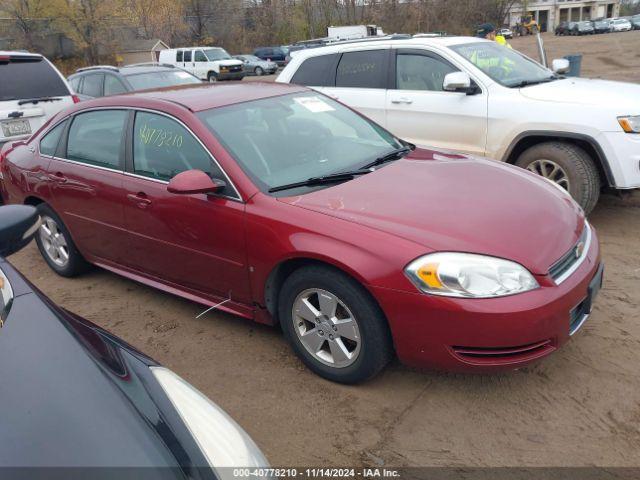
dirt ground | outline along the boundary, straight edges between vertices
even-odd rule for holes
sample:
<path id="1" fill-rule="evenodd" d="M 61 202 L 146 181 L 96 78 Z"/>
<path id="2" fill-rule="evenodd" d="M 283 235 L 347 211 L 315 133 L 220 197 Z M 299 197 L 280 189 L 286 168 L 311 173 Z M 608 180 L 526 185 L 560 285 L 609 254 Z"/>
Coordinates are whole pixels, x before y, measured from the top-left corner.
<path id="1" fill-rule="evenodd" d="M 414 371 L 395 362 L 375 380 L 360 386 L 340 386 L 323 380 L 304 369 L 276 330 L 225 314 L 213 313 L 196 320 L 203 307 L 100 270 L 76 279 L 57 278 L 42 260 L 34 244 L 11 259 L 15 265 L 56 302 L 119 335 L 187 379 L 228 411 L 257 441 L 273 465 L 284 466 L 640 466 L 640 250 L 640 194 L 624 198 L 606 194 L 590 218 L 599 233 L 606 265 L 606 280 L 592 316 L 571 342 L 543 362 L 515 373 L 490 376 L 455 375 Z M 640 32 L 584 38 L 547 38 L 547 46 L 552 54 L 585 53 L 584 68 L 587 74 L 610 78 L 640 81 Z M 533 48 L 532 38 L 514 40 L 514 48 Z"/>

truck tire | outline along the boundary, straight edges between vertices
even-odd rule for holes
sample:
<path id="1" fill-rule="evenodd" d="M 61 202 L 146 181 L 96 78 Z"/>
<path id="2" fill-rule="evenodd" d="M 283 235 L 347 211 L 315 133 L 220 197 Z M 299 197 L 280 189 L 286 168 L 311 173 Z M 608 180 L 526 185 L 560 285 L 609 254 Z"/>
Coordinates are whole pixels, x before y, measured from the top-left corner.
<path id="1" fill-rule="evenodd" d="M 215 82 L 217 81 L 217 77 L 215 73 L 216 72 L 210 71 L 212 72 L 208 72 L 207 77 L 207 81 L 211 83 Z"/>
<path id="2" fill-rule="evenodd" d="M 600 194 L 601 182 L 598 170 L 592 157 L 583 149 L 570 143 L 557 141 L 538 144 L 524 151 L 516 161 L 516 165 L 545 177 L 567 190 L 588 216 L 597 203 Z"/>

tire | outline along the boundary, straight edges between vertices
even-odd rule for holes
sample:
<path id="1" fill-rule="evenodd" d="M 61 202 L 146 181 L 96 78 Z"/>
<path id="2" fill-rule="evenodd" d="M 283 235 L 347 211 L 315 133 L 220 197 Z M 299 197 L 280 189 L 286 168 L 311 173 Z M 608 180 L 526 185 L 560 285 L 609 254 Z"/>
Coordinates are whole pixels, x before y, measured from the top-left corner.
<path id="1" fill-rule="evenodd" d="M 255 75 L 258 76 L 263 76 L 264 74 L 264 70 L 260 67 L 256 67 L 254 71 Z"/>
<path id="2" fill-rule="evenodd" d="M 352 384 L 367 380 L 379 373 L 392 358 L 393 352 L 391 336 L 386 319 L 380 308 L 366 290 L 356 281 L 331 267 L 319 266 L 308 266 L 294 271 L 285 281 L 280 291 L 278 307 L 279 318 L 284 334 L 294 351 L 308 368 L 323 378 L 339 383 Z M 300 339 L 306 332 L 310 337 L 306 344 Z M 320 294 L 325 299 L 325 307 L 323 311 L 320 302 Z M 314 308 L 297 308 L 303 306 L 302 299 Z M 339 306 L 333 309 L 335 315 L 331 315 L 331 308 L 325 308 L 333 304 Z M 337 326 L 336 319 L 343 319 L 342 328 Z M 306 318 L 294 314 L 294 309 L 301 312 Z M 349 323 L 346 318 L 351 318 L 354 323 Z M 331 318 L 321 316 L 328 313 Z M 344 354 L 345 349 L 350 356 Z"/>
<path id="3" fill-rule="evenodd" d="M 65 277 L 73 277 L 85 272 L 91 267 L 82 256 L 75 245 L 66 227 L 58 215 L 47 204 L 40 204 L 37 208 L 42 220 L 42 224 L 36 236 L 36 242 L 41 254 L 51 269 L 55 271 L 58 275 Z M 62 251 L 66 251 L 66 257 L 61 253 Z"/>
<path id="4" fill-rule="evenodd" d="M 562 142 L 549 142 L 536 145 L 523 152 L 516 162 L 516 166 L 541 174 L 541 170 L 545 170 L 548 175 L 553 171 L 553 165 L 559 167 L 560 171 L 550 175 L 554 181 L 565 188 L 582 208 L 587 215 L 591 212 L 597 203 L 600 194 L 601 182 L 597 167 L 589 154 L 581 148 L 573 144 Z M 552 162 L 545 166 L 543 162 Z M 566 179 L 566 183 L 562 178 L 562 174 Z"/>
<path id="5" fill-rule="evenodd" d="M 216 72 L 208 72 L 207 77 L 207 81 L 211 83 L 213 83 L 217 81 L 217 77 L 215 73 Z"/>

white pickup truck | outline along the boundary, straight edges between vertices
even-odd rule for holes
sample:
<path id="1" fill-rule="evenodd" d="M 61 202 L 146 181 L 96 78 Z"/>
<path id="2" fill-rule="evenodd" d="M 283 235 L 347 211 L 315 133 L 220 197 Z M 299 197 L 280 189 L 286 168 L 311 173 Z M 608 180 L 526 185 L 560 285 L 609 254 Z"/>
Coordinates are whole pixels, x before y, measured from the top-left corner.
<path id="1" fill-rule="evenodd" d="M 508 162 L 538 173 L 566 189 L 588 214 L 593 209 L 604 186 L 620 189 L 640 188 L 640 85 L 562 76 L 569 67 L 567 60 L 554 60 L 552 70 L 517 52 L 489 41 L 466 37 L 429 37 L 396 39 L 388 37 L 372 40 L 340 43 L 325 47 L 298 51 L 276 81 L 307 85 L 352 107 L 373 119 L 403 139 L 416 144 L 464 152 Z"/>

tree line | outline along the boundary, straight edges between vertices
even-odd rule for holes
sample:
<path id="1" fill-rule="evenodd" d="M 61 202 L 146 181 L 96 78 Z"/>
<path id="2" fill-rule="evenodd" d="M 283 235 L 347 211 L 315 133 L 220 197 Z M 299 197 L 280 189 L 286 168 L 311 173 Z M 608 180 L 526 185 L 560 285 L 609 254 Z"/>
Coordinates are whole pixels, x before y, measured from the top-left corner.
<path id="1" fill-rule="evenodd" d="M 332 25 L 375 24 L 380 26 L 388 33 L 410 33 L 444 31 L 454 34 L 471 34 L 479 23 L 491 22 L 501 26 L 513 4 L 522 3 L 517 0 L 0 0 L 0 16 L 11 23 L 15 34 L 13 48 L 37 50 L 38 40 L 46 32 L 60 33 L 72 41 L 77 52 L 86 64 L 96 64 L 110 56 L 119 45 L 131 38 L 152 39 L 157 38 L 172 46 L 187 45 L 221 45 L 236 54 L 257 46 L 290 44 L 302 40 L 326 36 L 327 27 Z"/>

